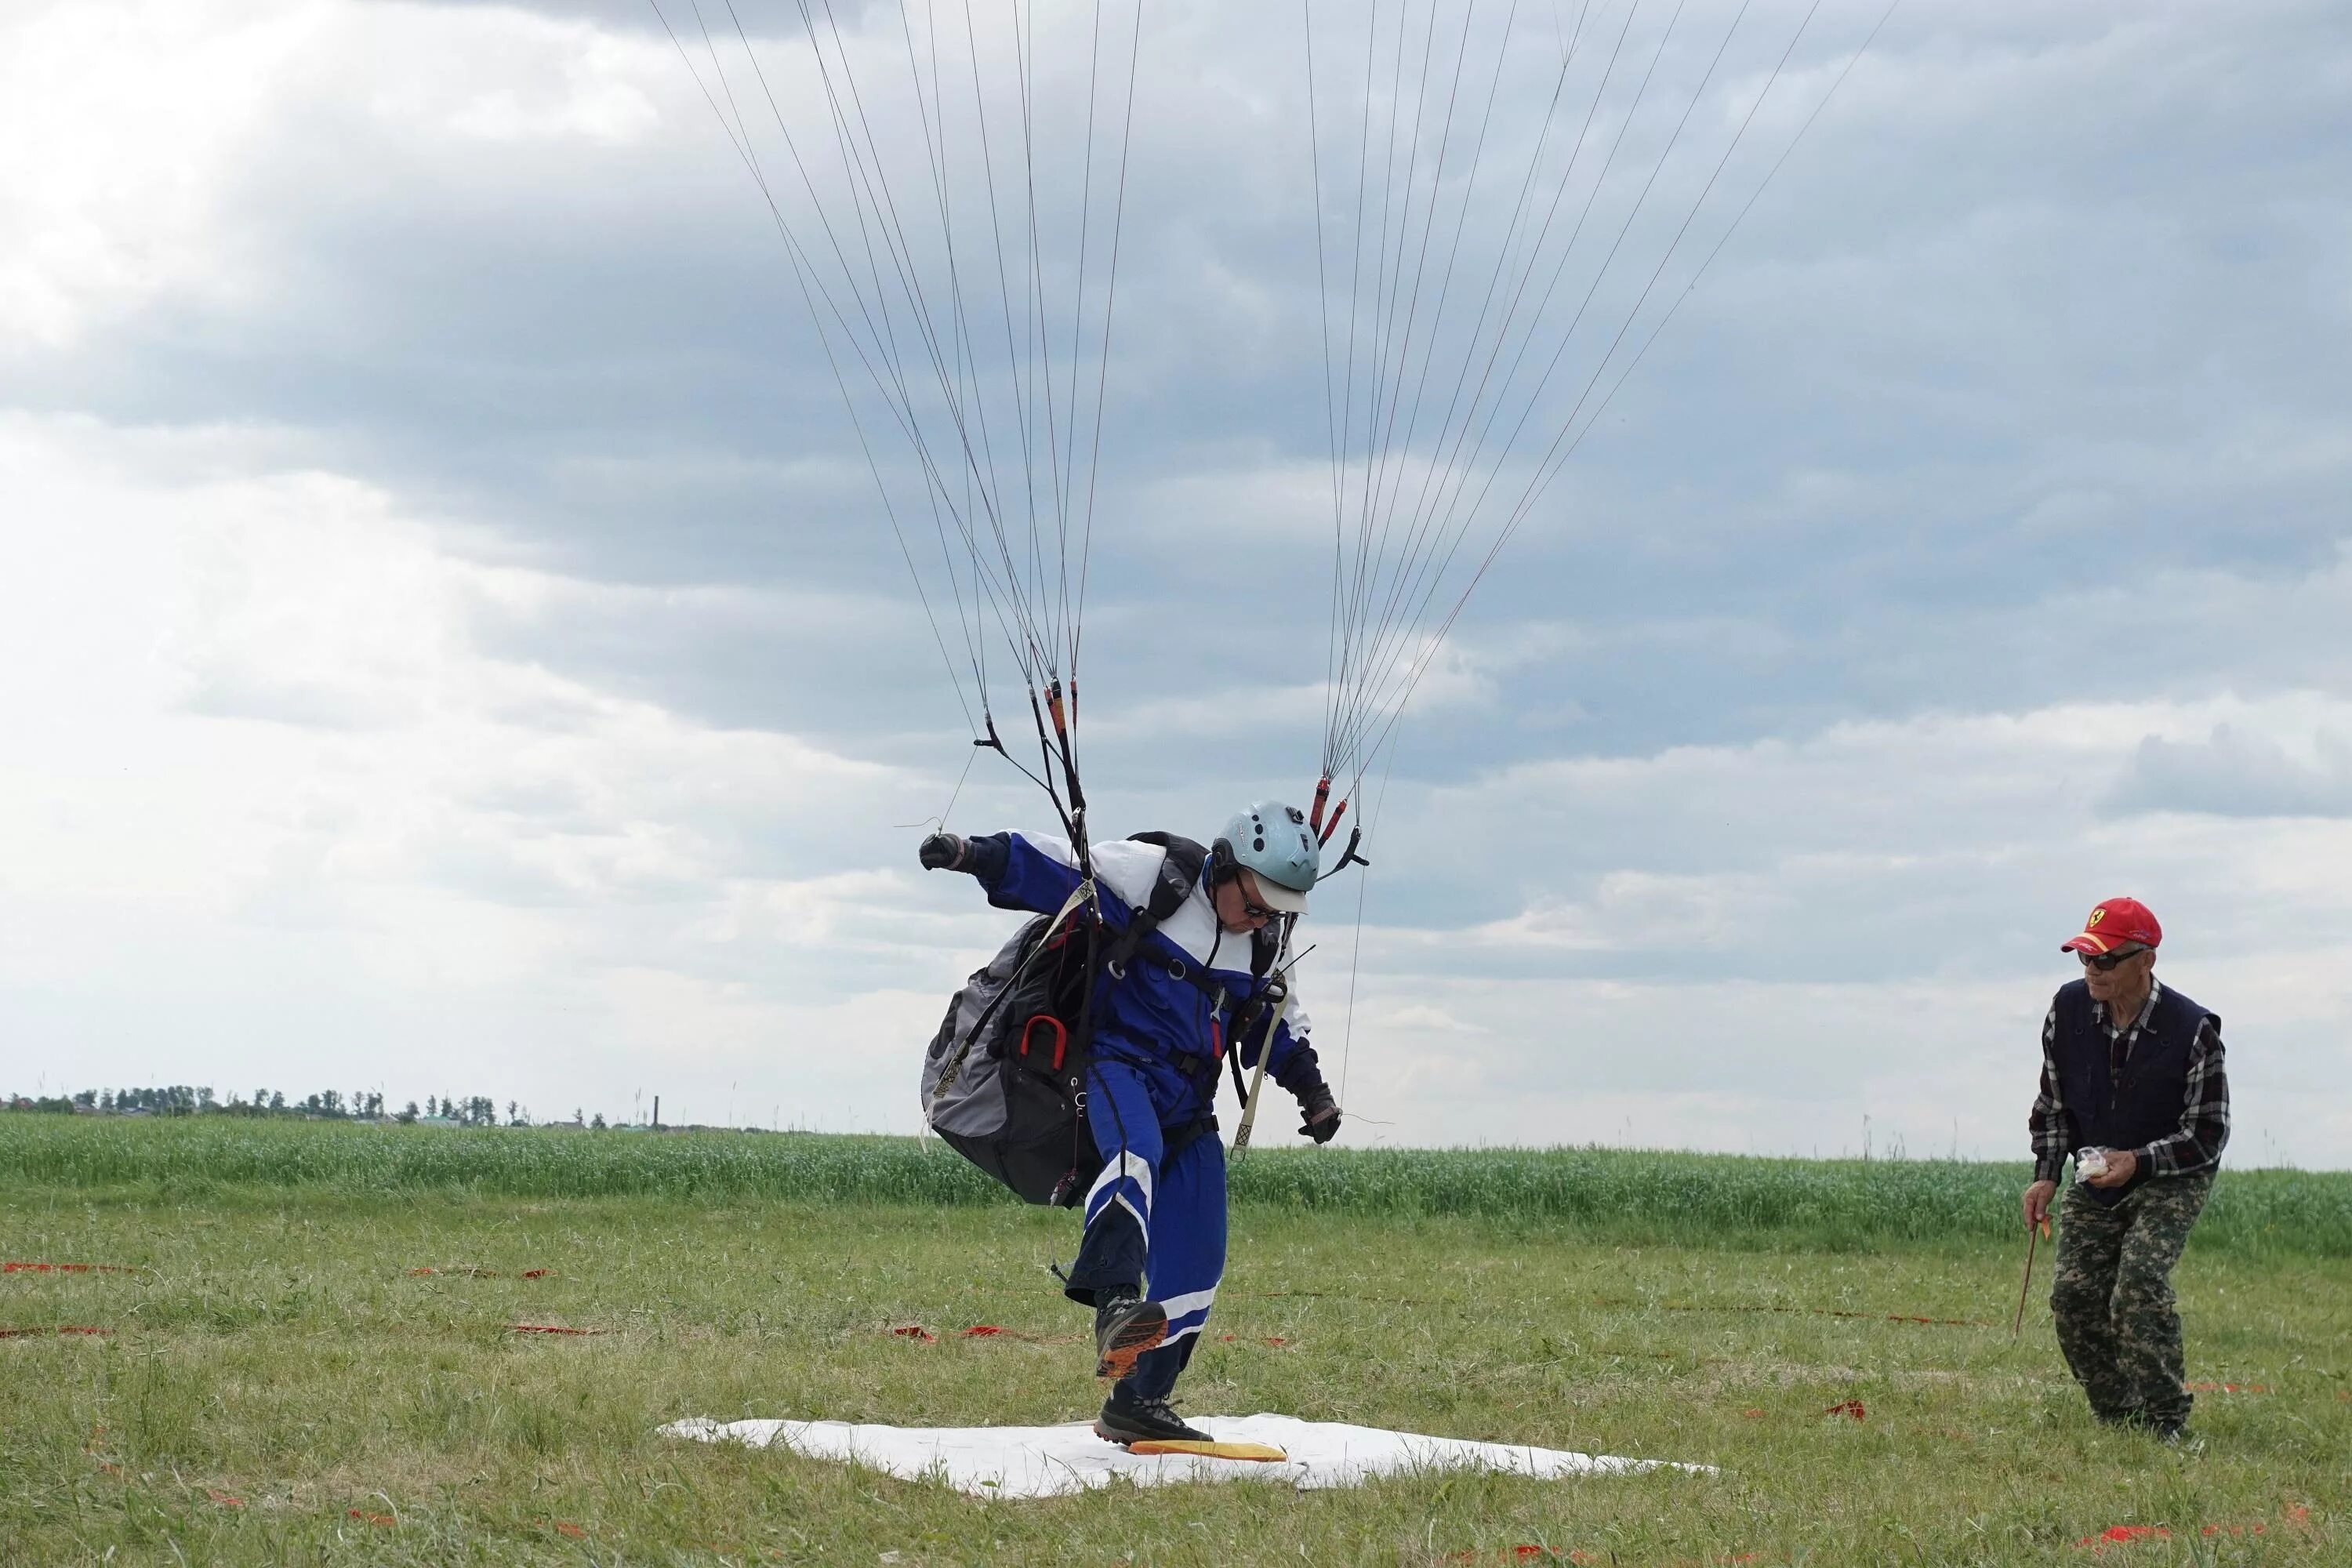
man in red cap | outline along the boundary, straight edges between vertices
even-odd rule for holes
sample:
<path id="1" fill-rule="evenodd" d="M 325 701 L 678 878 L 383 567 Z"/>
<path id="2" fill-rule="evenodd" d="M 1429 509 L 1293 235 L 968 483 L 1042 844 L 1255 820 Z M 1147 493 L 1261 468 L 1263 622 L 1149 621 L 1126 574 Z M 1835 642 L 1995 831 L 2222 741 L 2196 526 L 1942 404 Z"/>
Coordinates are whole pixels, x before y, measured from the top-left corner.
<path id="1" fill-rule="evenodd" d="M 2077 1157 L 2076 1181 L 2064 1198 L 2052 1305 L 2061 1348 L 2100 1422 L 2142 1427 L 2170 1442 L 2179 1441 L 2193 1401 L 2184 1385 L 2181 1331 L 2168 1277 L 2210 1194 L 2231 1122 L 2219 1016 L 2156 981 L 2152 971 L 2163 932 L 2154 914 L 2139 900 L 2117 897 L 2093 909 L 2081 933 L 2061 946 L 2082 963 L 2082 977 L 2060 988 L 2043 1025 L 2040 1093 L 2030 1118 L 2036 1176 L 2022 1196 L 2028 1227 L 2043 1223 L 2068 1156 Z"/>

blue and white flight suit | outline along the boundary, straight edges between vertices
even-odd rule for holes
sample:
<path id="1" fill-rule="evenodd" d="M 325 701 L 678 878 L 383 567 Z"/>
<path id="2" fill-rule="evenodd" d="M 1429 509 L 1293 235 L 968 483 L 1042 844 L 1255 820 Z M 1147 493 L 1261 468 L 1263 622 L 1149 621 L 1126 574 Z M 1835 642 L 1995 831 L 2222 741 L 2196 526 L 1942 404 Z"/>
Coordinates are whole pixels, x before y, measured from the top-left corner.
<path id="1" fill-rule="evenodd" d="M 1239 1049 L 1244 1068 L 1254 1068 L 1265 1027 L 1262 1015 L 1247 1027 L 1247 1040 L 1227 1039 L 1236 1012 L 1266 984 L 1251 973 L 1254 937 L 1221 929 L 1205 871 L 1188 899 L 1145 939 L 1120 979 L 1106 976 L 1097 986 L 1086 1116 L 1105 1166 L 1086 1197 L 1084 1240 L 1066 1283 L 1071 1299 L 1093 1306 L 1097 1292 L 1124 1287 L 1162 1305 L 1169 1318 L 1166 1342 L 1139 1358 L 1126 1385 L 1142 1398 L 1166 1398 L 1192 1353 L 1223 1277 L 1227 1238 L 1225 1152 L 1210 1121 L 1225 1049 Z M 980 878 L 992 905 L 1047 914 L 1059 910 L 1080 883 L 1074 851 L 1064 839 L 1008 833 L 1001 876 Z M 1147 904 L 1167 850 L 1154 844 L 1118 839 L 1092 846 L 1105 920 L 1118 929 Z M 1296 986 L 1272 1042 L 1268 1075 L 1302 1101 L 1325 1087 Z M 1179 955 L 1202 970 L 1223 1003 L 1169 965 Z"/>

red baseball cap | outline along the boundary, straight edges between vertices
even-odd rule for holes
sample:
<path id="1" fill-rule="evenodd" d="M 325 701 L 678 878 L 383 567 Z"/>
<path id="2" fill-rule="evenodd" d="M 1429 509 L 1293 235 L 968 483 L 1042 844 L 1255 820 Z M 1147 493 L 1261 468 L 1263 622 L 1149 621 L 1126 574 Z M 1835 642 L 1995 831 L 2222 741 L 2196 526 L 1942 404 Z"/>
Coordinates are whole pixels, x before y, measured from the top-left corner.
<path id="1" fill-rule="evenodd" d="M 2135 944 L 2154 950 L 2161 943 L 2161 926 L 2151 910 L 2138 900 L 2126 897 L 2106 900 L 2093 909 L 2087 916 L 2083 932 L 2062 945 L 2062 951 L 2102 955 Z"/>

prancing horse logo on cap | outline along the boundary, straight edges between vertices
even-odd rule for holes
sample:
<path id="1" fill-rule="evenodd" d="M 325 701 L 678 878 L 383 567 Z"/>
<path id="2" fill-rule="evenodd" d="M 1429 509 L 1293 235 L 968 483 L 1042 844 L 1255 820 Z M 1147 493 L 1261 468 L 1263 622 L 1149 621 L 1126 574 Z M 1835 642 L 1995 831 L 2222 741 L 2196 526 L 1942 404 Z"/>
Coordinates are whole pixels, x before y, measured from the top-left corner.
<path id="1" fill-rule="evenodd" d="M 2101 923 L 2107 912 L 2106 908 L 2103 905 L 2094 909 L 2087 919 L 2085 930 L 2094 930 Z"/>

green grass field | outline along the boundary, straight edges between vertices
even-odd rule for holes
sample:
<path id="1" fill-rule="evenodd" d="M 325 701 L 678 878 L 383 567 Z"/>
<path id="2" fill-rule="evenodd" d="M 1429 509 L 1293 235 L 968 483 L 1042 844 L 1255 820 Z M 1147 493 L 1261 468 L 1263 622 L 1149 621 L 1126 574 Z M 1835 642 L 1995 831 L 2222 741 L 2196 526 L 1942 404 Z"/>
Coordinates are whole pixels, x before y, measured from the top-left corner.
<path id="1" fill-rule="evenodd" d="M 1081 1331 L 1045 1268 L 1074 1247 L 1071 1219 L 996 1202 L 949 1155 L 893 1141 L 393 1131 L 216 1120 L 120 1122 L 0 1115 L 0 1259 L 121 1265 L 125 1271 L 0 1275 L 0 1327 L 46 1331 L 0 1339 L 0 1563 L 2352 1563 L 2352 1177 L 2259 1172 L 2231 1176 L 2179 1275 L 2195 1380 L 2240 1386 L 2200 1395 L 2198 1454 L 2094 1429 L 2054 1352 L 2038 1288 L 2022 1343 L 2009 1339 L 2022 1246 L 2006 1220 L 2021 1173 L 2001 1166 L 1819 1164 L 1606 1152 L 1253 1156 L 1241 1173 L 1228 1289 L 1181 1393 L 1191 1412 L 1298 1415 L 1721 1465 L 1724 1474 L 1545 1482 L 1468 1476 L 1403 1479 L 1346 1493 L 1237 1483 L 996 1504 L 782 1454 L 673 1443 L 654 1428 L 681 1415 L 818 1416 L 946 1425 L 1076 1419 L 1098 1401 Z M 514 1322 L 595 1329 L 593 1336 L 516 1334 Z M 2096 1539 L 2117 1525 L 2166 1530 L 2126 1544 Z M 1035 1336 L 960 1337 L 982 1322 Z"/>

